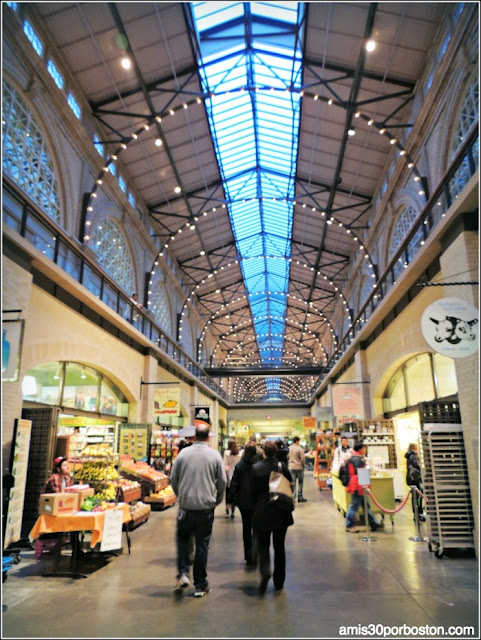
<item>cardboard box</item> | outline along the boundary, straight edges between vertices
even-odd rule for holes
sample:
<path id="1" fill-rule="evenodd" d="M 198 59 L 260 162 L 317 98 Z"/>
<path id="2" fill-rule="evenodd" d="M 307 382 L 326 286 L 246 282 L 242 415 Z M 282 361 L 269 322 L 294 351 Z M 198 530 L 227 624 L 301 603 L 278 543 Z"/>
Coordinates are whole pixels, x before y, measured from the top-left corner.
<path id="1" fill-rule="evenodd" d="M 95 489 L 86 485 L 73 485 L 69 487 L 64 490 L 69 493 L 73 493 L 79 496 L 78 501 L 79 499 L 77 510 L 80 510 L 81 505 L 87 497 L 93 497 L 95 493 Z"/>
<path id="2" fill-rule="evenodd" d="M 74 492 L 69 493 L 64 491 L 64 493 L 44 494 L 40 494 L 39 507 L 39 515 L 59 515 L 67 513 L 71 513 L 79 509 L 79 494 Z"/>

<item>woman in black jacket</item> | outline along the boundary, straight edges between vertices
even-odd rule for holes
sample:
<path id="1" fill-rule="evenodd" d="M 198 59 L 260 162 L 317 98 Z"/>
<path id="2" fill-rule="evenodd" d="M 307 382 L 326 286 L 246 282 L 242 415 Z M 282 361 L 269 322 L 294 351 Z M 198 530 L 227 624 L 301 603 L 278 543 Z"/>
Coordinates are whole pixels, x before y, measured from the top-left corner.
<path id="1" fill-rule="evenodd" d="M 418 452 L 418 447 L 417 443 L 409 443 L 408 450 L 405 454 L 407 471 L 406 472 L 406 483 L 410 486 L 416 486 L 419 491 L 423 491 L 422 482 L 421 467 Z M 412 501 L 413 517 L 415 512 L 415 506 L 414 501 L 416 498 L 416 503 L 419 519 L 425 521 L 426 517 L 423 511 L 423 505 L 422 498 L 417 492 L 412 495 Z"/>
<path id="2" fill-rule="evenodd" d="M 245 562 L 248 567 L 255 567 L 257 564 L 257 546 L 253 529 L 253 512 L 252 491 L 253 466 L 257 461 L 257 450 L 255 442 L 247 442 L 244 448 L 244 453 L 241 459 L 235 466 L 234 473 L 229 490 L 228 501 L 228 507 L 233 511 L 234 505 L 238 507 L 241 514 L 243 526 L 243 538 Z"/>
<path id="3" fill-rule="evenodd" d="M 269 479 L 272 471 L 278 471 L 278 461 L 276 457 L 277 447 L 274 442 L 267 441 L 264 446 L 264 459 L 253 466 L 253 477 L 252 498 L 254 505 L 254 528 L 258 542 L 259 568 L 261 579 L 258 590 L 261 595 L 266 592 L 268 582 L 271 576 L 270 563 L 270 540 L 272 536 L 274 551 L 274 570 L 272 575 L 275 590 L 279 591 L 283 589 L 285 578 L 286 563 L 285 550 L 285 538 L 288 526 L 294 524 L 292 513 L 281 508 L 275 502 L 271 502 L 269 498 Z M 281 463 L 283 475 L 292 483 L 292 477 L 285 463 Z"/>

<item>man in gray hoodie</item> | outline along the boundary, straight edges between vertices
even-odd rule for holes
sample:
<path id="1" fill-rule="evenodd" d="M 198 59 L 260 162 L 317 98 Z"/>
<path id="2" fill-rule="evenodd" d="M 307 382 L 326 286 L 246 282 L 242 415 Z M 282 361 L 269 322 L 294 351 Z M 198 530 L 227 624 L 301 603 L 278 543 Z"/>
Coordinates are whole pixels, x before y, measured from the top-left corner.
<path id="1" fill-rule="evenodd" d="M 195 589 L 194 597 L 204 597 L 209 591 L 206 568 L 215 507 L 222 502 L 226 485 L 226 478 L 223 461 L 219 452 L 208 446 L 209 425 L 196 426 L 195 442 L 179 453 L 173 466 L 170 478 L 172 488 L 177 497 L 178 506 L 177 527 L 177 563 L 178 569 L 177 582 L 173 593 L 179 596 L 190 583 L 189 576 L 189 540 L 192 535 L 195 539 L 195 555 L 193 565 L 193 577 Z"/>

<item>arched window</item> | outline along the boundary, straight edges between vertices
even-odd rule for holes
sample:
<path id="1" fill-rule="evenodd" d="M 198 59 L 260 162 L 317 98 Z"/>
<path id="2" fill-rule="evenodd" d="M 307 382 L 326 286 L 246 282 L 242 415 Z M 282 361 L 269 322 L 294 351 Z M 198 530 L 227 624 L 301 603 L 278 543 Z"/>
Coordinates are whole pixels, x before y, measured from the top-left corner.
<path id="1" fill-rule="evenodd" d="M 99 263 L 109 276 L 119 284 L 130 296 L 135 290 L 135 281 L 132 256 L 125 236 L 120 227 L 114 219 L 110 218 L 105 218 L 98 223 L 92 235 L 90 242 L 90 246 L 96 254 Z"/>
<path id="2" fill-rule="evenodd" d="M 463 102 L 462 107 L 459 113 L 451 142 L 449 157 L 449 161 L 451 162 L 462 145 L 467 135 L 478 120 L 479 100 L 479 85 L 477 73 L 476 72 L 468 86 Z M 467 157 L 464 161 L 450 182 L 450 192 L 452 199 L 460 192 L 470 178 L 471 174 Z M 476 167 L 478 166 L 479 146 L 479 138 L 477 138 L 473 149 L 473 156 Z"/>
<path id="3" fill-rule="evenodd" d="M 3 84 L 2 115 L 2 123 L 3 171 L 49 216 L 58 224 L 61 225 L 61 213 L 56 175 L 44 136 L 29 108 L 18 94 L 5 80 Z"/>
<path id="4" fill-rule="evenodd" d="M 404 409 L 419 403 L 450 396 L 457 393 L 457 383 L 454 360 L 437 353 L 424 353 L 408 359 L 394 374 L 388 384 L 383 399 L 384 412 L 390 412 Z"/>
<path id="5" fill-rule="evenodd" d="M 65 361 L 47 363 L 36 367 L 27 371 L 22 381 L 22 395 L 24 400 L 68 408 L 107 414 L 126 418 L 128 414 L 128 406 L 126 398 L 113 382 L 93 368 L 78 363 Z"/>
<path id="6" fill-rule="evenodd" d="M 156 322 L 166 334 L 172 337 L 173 333 L 172 326 L 172 318 L 169 298 L 165 286 L 157 280 L 152 287 L 149 308 L 153 315 Z"/>
<path id="7" fill-rule="evenodd" d="M 478 120 L 479 102 L 479 86 L 477 73 L 475 74 L 466 92 L 461 110 L 458 117 L 451 144 L 450 153 L 450 160 L 452 160 L 461 146 L 467 135 L 474 125 Z"/>
<path id="8" fill-rule="evenodd" d="M 391 239 L 389 248 L 388 263 L 390 261 L 397 250 L 403 243 L 418 215 L 417 211 L 411 204 L 402 208 L 397 218 L 391 235 Z M 408 259 L 411 260 L 421 245 L 421 243 L 424 239 L 422 228 L 419 228 L 410 241 L 407 248 Z M 402 255 L 399 259 L 394 267 L 394 273 L 396 279 L 406 266 L 406 256 Z"/>

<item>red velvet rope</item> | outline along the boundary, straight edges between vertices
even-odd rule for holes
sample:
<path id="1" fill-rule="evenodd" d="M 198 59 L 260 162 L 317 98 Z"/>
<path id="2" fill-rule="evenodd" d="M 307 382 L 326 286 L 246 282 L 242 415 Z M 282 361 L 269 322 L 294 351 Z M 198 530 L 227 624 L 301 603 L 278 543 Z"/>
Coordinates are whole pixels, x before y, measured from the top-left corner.
<path id="1" fill-rule="evenodd" d="M 416 492 L 426 501 L 424 502 L 428 502 L 428 500 L 426 496 L 416 487 Z"/>
<path id="2" fill-rule="evenodd" d="M 382 511 L 389 514 L 394 514 L 400 511 L 405 505 L 408 499 L 411 494 L 409 491 L 398 508 L 394 509 L 388 509 L 383 507 L 376 499 L 369 488 L 367 486 L 363 488 L 368 491 L 368 493 L 371 498 L 378 508 Z"/>

